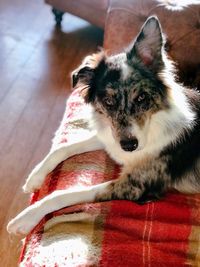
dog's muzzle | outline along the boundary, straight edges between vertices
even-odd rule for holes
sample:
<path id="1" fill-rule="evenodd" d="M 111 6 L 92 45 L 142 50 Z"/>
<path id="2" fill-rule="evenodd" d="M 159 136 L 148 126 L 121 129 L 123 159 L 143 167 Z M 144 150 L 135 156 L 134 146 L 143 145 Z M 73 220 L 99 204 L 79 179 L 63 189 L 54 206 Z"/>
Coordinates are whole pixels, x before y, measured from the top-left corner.
<path id="1" fill-rule="evenodd" d="M 138 140 L 136 138 L 132 138 L 132 139 L 121 140 L 120 143 L 121 147 L 124 151 L 128 151 L 130 152 L 136 150 L 138 146 Z"/>

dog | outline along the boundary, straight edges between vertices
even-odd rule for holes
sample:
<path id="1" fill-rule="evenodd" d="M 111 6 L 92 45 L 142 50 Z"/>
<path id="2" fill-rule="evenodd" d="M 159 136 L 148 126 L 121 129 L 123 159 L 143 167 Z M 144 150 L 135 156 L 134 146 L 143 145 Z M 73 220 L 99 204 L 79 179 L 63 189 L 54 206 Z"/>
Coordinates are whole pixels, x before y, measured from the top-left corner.
<path id="1" fill-rule="evenodd" d="M 123 166 L 120 176 L 115 180 L 77 190 L 63 190 L 55 191 L 24 210 L 8 223 L 7 229 L 9 233 L 20 234 L 26 234 L 33 229 L 44 216 L 49 213 L 67 206 L 86 202 L 105 201 L 118 199 L 135 201 L 141 203 L 158 199 L 168 190 L 173 188 L 183 193 L 200 193 L 200 94 L 196 90 L 186 88 L 175 81 L 173 64 L 168 58 L 164 49 L 165 39 L 159 21 L 155 15 L 146 20 L 138 35 L 126 52 L 111 56 L 102 51 L 86 58 L 78 69 L 73 72 L 73 87 L 81 86 L 81 91 L 86 103 L 91 106 L 91 126 L 94 130 L 89 136 L 80 142 L 68 143 L 49 153 L 42 162 L 37 165 L 28 178 L 23 188 L 25 192 L 33 192 L 40 187 L 47 174 L 55 168 L 59 163 L 67 158 L 76 154 L 104 148 L 115 161 Z"/>

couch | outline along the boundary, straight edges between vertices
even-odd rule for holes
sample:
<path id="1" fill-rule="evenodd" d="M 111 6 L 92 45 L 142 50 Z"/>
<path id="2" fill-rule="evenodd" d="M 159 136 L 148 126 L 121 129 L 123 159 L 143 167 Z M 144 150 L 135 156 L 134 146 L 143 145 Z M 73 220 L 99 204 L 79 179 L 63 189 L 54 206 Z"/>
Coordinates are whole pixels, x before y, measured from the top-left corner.
<path id="1" fill-rule="evenodd" d="M 169 54 L 176 63 L 178 72 L 177 75 L 177 79 L 189 86 L 194 86 L 200 88 L 200 31 L 200 4 L 199 0 L 127 0 L 123 1 L 117 0 L 75 0 L 77 1 L 69 0 L 64 1 L 58 0 L 44 0 L 55 9 L 61 11 L 61 14 L 68 12 L 87 20 L 95 25 L 104 29 L 104 48 L 112 53 L 118 52 L 119 51 L 127 46 L 137 33 L 147 17 L 153 14 L 156 14 L 160 20 L 164 31 L 167 37 L 166 48 Z"/>
<path id="2" fill-rule="evenodd" d="M 26 238 L 21 254 L 20 266 L 93 266 L 132 267 L 149 266 L 153 267 L 164 266 L 176 267 L 200 265 L 200 206 L 199 195 L 185 195 L 170 191 L 161 201 L 140 205 L 127 201 L 114 201 L 77 205 L 60 210 L 46 216 Z M 126 47 L 129 42 L 137 33 L 140 27 L 149 15 L 156 14 L 159 18 L 167 35 L 167 43 L 166 48 L 169 52 L 171 57 L 175 60 L 178 68 L 178 79 L 188 85 L 200 87 L 199 73 L 200 51 L 199 43 L 200 39 L 200 6 L 197 1 L 176 1 L 130 0 L 122 1 L 116 0 L 106 1 L 68 0 L 64 1 L 54 0 L 45 0 L 53 7 L 55 15 L 59 14 L 59 23 L 64 12 L 69 12 L 79 16 L 104 29 L 104 48 L 110 53 L 115 53 Z M 117 178 L 120 171 L 120 166 L 116 165 L 104 151 L 96 151 L 75 156 L 59 164 L 55 170 L 47 176 L 42 188 L 32 196 L 32 203 L 55 190 L 67 188 L 79 185 L 86 186 Z M 75 90 L 68 100 L 64 117 L 53 141 L 53 148 L 61 143 L 80 138 L 88 133 L 84 121 L 85 113 L 87 109 L 80 95 L 79 90 Z M 61 223 L 49 228 L 49 221 L 53 225 L 55 219 Z M 82 220 L 77 219 L 77 214 L 82 216 Z"/>

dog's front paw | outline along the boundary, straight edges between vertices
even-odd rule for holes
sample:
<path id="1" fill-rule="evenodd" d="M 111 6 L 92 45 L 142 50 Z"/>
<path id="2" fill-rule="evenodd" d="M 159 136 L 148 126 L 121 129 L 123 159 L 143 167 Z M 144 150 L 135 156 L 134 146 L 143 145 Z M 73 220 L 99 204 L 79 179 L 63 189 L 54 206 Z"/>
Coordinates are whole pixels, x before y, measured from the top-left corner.
<path id="1" fill-rule="evenodd" d="M 29 212 L 25 214 L 24 212 L 23 212 L 9 222 L 7 226 L 7 230 L 10 234 L 19 235 L 25 235 L 27 234 L 37 225 L 38 221 L 36 218 L 34 213 L 33 212 Z"/>
<path id="2" fill-rule="evenodd" d="M 46 176 L 46 172 L 45 174 L 43 170 L 42 172 L 42 169 L 40 165 L 39 165 L 35 167 L 35 168 L 30 174 L 27 179 L 23 187 L 22 187 L 24 192 L 27 193 L 31 193 L 39 189 L 40 189 L 41 186 Z"/>
<path id="3" fill-rule="evenodd" d="M 38 190 L 41 186 L 43 182 L 43 179 L 40 179 L 37 173 L 36 174 L 30 175 L 29 176 L 26 181 L 22 188 L 24 192 L 25 193 L 32 193 Z"/>

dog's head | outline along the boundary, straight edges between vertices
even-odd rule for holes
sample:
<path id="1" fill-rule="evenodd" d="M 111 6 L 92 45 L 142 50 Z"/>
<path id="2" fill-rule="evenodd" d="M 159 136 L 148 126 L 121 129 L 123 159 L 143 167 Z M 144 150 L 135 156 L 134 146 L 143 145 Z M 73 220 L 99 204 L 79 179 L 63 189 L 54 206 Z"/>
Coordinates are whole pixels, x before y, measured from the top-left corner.
<path id="1" fill-rule="evenodd" d="M 164 43 L 163 36 L 159 21 L 156 17 L 150 17 L 143 26 L 140 32 L 128 51 L 114 56 L 108 56 L 103 52 L 86 57 L 81 66 L 73 72 L 73 86 L 82 84 L 84 97 L 85 101 L 93 105 L 99 120 L 101 120 L 102 125 L 109 125 L 112 130 L 113 137 L 120 143 L 123 150 L 130 151 L 143 148 L 146 142 L 149 122 L 153 114 L 168 107 L 167 97 L 167 89 L 161 79 L 160 74 L 165 68 L 165 63 L 163 47 Z"/>

